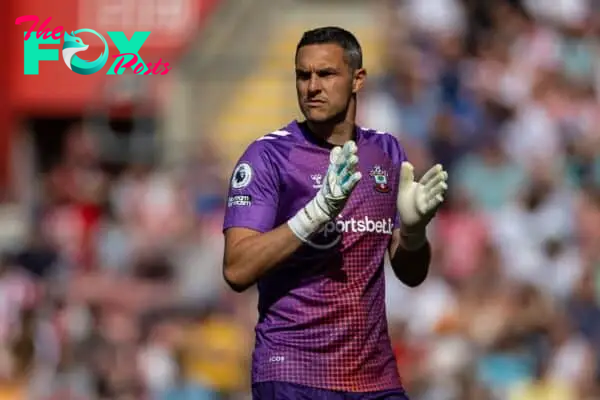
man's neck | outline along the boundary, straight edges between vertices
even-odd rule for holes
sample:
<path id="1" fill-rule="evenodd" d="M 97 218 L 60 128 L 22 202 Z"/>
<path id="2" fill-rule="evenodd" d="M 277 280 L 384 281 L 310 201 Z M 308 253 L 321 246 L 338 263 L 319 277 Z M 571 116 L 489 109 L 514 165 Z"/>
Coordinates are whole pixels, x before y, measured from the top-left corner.
<path id="1" fill-rule="evenodd" d="M 330 124 L 314 124 L 307 120 L 307 125 L 311 132 L 320 139 L 325 141 L 335 146 L 342 145 L 349 140 L 353 140 L 355 133 L 355 124 L 351 121 L 344 121 L 329 125 Z"/>

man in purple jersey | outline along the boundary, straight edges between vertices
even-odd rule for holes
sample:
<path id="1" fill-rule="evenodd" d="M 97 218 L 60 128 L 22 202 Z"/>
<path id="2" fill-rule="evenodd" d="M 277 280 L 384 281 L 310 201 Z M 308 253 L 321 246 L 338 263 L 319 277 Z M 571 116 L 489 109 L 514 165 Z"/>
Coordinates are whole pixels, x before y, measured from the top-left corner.
<path id="1" fill-rule="evenodd" d="M 417 183 L 403 150 L 392 135 L 358 127 L 355 123 L 357 96 L 366 79 L 360 45 L 352 34 L 340 28 L 326 27 L 306 32 L 298 44 L 295 63 L 298 100 L 306 122 L 296 121 L 253 142 L 241 157 L 232 175 L 224 226 L 225 237 L 224 278 L 233 289 L 240 292 L 257 283 L 259 292 L 259 315 L 252 371 L 254 399 L 266 400 L 371 399 L 407 399 L 401 384 L 388 333 L 385 308 L 383 259 L 388 250 L 394 272 L 401 281 L 413 287 L 422 283 L 428 272 L 431 251 L 424 230 L 441 203 L 446 190 L 447 173 L 437 164 Z"/>

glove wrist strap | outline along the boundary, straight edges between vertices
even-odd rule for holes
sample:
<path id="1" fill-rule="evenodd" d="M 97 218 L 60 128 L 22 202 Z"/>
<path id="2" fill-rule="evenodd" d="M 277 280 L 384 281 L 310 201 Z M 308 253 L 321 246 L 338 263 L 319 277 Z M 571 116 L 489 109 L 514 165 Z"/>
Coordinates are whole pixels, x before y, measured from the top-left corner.
<path id="1" fill-rule="evenodd" d="M 298 238 L 304 242 L 307 242 L 313 235 L 321 230 L 332 218 L 324 211 L 322 204 L 326 203 L 325 202 L 320 193 L 294 216 L 288 220 L 287 224 L 292 231 Z"/>

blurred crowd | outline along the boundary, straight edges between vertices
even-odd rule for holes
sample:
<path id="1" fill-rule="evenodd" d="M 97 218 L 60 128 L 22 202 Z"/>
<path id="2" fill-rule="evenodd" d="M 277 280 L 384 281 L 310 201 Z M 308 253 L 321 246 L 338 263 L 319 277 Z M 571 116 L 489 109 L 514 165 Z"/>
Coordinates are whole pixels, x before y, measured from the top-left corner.
<path id="1" fill-rule="evenodd" d="M 430 230 L 436 251 L 431 277 L 419 289 L 406 289 L 389 274 L 387 295 L 390 325 L 404 381 L 414 399 L 532 400 L 565 399 L 587 400 L 600 398 L 600 102 L 600 41 L 600 3 L 582 0 L 548 1 L 407 0 L 387 2 L 382 14 L 387 21 L 386 74 L 374 82 L 362 103 L 361 124 L 396 133 L 412 160 L 421 171 L 438 161 L 449 169 L 451 196 Z"/>
<path id="2" fill-rule="evenodd" d="M 185 165 L 162 167 L 126 154 L 124 163 L 103 156 L 101 151 L 106 141 L 83 124 L 74 122 L 61 136 L 60 150 L 42 170 L 37 199 L 32 210 L 33 229 L 28 241 L 5 252 L 0 261 L 0 399 L 47 400 L 131 399 L 136 400 L 234 399 L 247 393 L 253 329 L 256 313 L 254 293 L 238 295 L 226 288 L 221 271 L 223 245 L 222 228 L 224 194 L 227 188 L 227 178 L 210 143 L 198 144 L 199 151 L 189 157 Z M 125 148 L 127 135 L 121 137 L 120 147 Z"/>
<path id="3" fill-rule="evenodd" d="M 359 103 L 360 124 L 396 133 L 418 171 L 440 161 L 450 172 L 451 195 L 430 230 L 435 256 L 429 279 L 417 289 L 404 288 L 391 273 L 387 277 L 387 302 L 390 331 L 403 380 L 413 400 L 590 400 L 600 398 L 600 70 L 599 60 L 600 4 L 591 0 L 385 0 L 379 10 L 385 35 L 384 75 L 374 76 Z M 183 165 L 166 166 L 130 156 L 127 163 L 105 158 L 86 124 L 75 123 L 62 136 L 59 153 L 41 170 L 29 239 L 4 253 L 0 260 L 0 399 L 155 400 L 248 399 L 249 366 L 257 314 L 255 289 L 237 295 L 226 288 L 221 273 L 223 242 L 221 228 L 229 171 L 223 168 L 214 140 L 199 140 Z"/>

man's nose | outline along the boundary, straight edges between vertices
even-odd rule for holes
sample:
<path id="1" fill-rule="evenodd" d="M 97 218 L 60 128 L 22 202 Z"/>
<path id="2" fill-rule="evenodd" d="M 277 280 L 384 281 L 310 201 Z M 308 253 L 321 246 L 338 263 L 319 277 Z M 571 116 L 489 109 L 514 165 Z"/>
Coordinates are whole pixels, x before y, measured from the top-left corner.
<path id="1" fill-rule="evenodd" d="M 321 86 L 319 78 L 314 74 L 310 78 L 308 86 L 308 91 L 311 93 L 316 93 L 320 91 L 321 90 Z"/>

